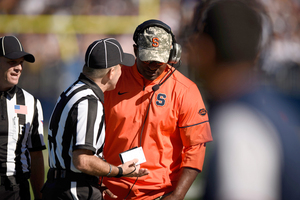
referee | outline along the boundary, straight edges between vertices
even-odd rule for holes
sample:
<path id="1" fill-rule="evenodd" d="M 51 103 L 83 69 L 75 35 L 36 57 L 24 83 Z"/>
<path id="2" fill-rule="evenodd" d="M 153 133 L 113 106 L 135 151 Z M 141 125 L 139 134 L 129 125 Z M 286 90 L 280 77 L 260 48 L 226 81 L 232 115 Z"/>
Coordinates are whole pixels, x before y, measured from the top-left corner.
<path id="1" fill-rule="evenodd" d="M 0 38 L 0 127 L 0 198 L 7 200 L 30 200 L 29 179 L 31 183 L 35 199 L 41 199 L 42 195 L 40 191 L 44 183 L 44 164 L 42 150 L 46 149 L 43 136 L 43 117 L 42 108 L 39 100 L 21 88 L 17 86 L 23 67 L 24 60 L 33 63 L 35 60 L 34 56 L 24 51 L 20 42 L 15 36 L 5 36 Z"/>
<path id="2" fill-rule="evenodd" d="M 94 41 L 87 49 L 85 57 L 85 64 L 81 73 L 77 81 L 61 94 L 53 111 L 50 121 L 48 135 L 49 149 L 49 162 L 50 168 L 47 176 L 47 180 L 42 191 L 44 200 L 63 199 L 102 199 L 102 195 L 99 189 L 98 184 L 99 176 L 119 177 L 124 176 L 142 176 L 148 174 L 147 170 L 134 165 L 137 159 L 129 161 L 118 167 L 112 165 L 106 162 L 101 158 L 105 135 L 104 113 L 103 102 L 104 96 L 103 92 L 114 89 L 117 82 L 121 74 L 121 64 L 132 66 L 134 63 L 134 56 L 123 52 L 122 48 L 117 40 L 112 38 L 108 38 L 100 40 Z M 105 193 L 114 197 L 107 189 Z"/>

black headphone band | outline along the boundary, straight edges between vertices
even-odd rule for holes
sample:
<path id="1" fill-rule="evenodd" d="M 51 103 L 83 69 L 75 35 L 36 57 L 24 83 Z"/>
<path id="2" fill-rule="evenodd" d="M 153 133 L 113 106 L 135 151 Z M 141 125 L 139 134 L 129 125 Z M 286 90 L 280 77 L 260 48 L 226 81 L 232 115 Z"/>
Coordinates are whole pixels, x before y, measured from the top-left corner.
<path id="1" fill-rule="evenodd" d="M 176 43 L 175 37 L 171 30 L 171 29 L 168 25 L 163 22 L 159 20 L 153 19 L 152 19 L 144 22 L 137 27 L 134 33 L 133 38 L 134 42 L 137 44 L 138 37 L 139 33 L 140 33 L 147 28 L 156 26 L 161 28 L 165 30 L 167 33 L 171 34 L 172 38 L 172 43 Z"/>

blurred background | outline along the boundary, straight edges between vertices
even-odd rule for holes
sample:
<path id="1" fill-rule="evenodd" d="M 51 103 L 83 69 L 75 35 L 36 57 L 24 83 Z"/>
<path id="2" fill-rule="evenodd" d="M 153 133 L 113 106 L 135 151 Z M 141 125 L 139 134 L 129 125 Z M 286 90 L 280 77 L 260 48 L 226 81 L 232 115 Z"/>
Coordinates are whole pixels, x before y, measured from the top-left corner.
<path id="1" fill-rule="evenodd" d="M 132 38 L 135 28 L 144 21 L 150 19 L 157 19 L 161 20 L 170 26 L 178 42 L 183 46 L 182 64 L 179 70 L 197 84 L 205 100 L 205 91 L 201 89 L 201 81 L 188 65 L 185 46 L 188 36 L 187 32 L 195 6 L 202 0 L 83 0 L 0 0 L 0 36 L 9 35 L 14 35 L 20 39 L 25 50 L 35 56 L 36 62 L 32 64 L 25 63 L 19 85 L 41 100 L 44 113 L 45 139 L 47 139 L 47 131 L 48 123 L 52 110 L 59 95 L 69 85 L 76 80 L 83 67 L 85 52 L 89 44 L 98 39 L 109 37 L 117 38 L 123 47 L 124 51 L 133 54 L 133 42 Z M 266 84 L 273 83 L 284 93 L 300 99 L 300 36 L 299 32 L 300 26 L 300 0 L 261 0 L 266 7 L 271 20 L 271 26 L 267 22 L 265 26 L 265 38 L 270 38 L 271 42 L 262 53 L 261 68 L 265 74 Z M 202 194 L 202 187 L 204 183 L 200 173 L 185 199 L 200 199 Z M 48 165 L 47 156 L 45 151 L 45 164 Z M 271 35 L 271 27 L 274 27 Z M 205 165 L 203 170 L 205 174 Z"/>

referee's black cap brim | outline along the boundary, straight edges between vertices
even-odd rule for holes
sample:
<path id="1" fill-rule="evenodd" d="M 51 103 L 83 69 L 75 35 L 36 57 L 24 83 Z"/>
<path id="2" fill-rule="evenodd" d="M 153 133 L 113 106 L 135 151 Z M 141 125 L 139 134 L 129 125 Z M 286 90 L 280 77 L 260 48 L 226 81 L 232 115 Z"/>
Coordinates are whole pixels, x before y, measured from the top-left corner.
<path id="1" fill-rule="evenodd" d="M 33 55 L 26 52 L 14 52 L 10 54 L 3 56 L 9 59 L 17 59 L 23 57 L 24 57 L 24 58 L 27 62 L 34 63 L 35 61 L 35 57 Z"/>
<path id="2" fill-rule="evenodd" d="M 32 54 L 25 52 L 20 41 L 14 36 L 5 36 L 0 38 L 0 56 L 2 56 L 9 59 L 18 59 L 22 57 L 28 62 L 33 63 L 35 62 L 35 58 Z"/>
<path id="3" fill-rule="evenodd" d="M 135 62 L 135 58 L 132 54 L 126 53 L 124 53 L 123 56 L 123 60 L 120 64 L 127 66 L 133 66 Z"/>

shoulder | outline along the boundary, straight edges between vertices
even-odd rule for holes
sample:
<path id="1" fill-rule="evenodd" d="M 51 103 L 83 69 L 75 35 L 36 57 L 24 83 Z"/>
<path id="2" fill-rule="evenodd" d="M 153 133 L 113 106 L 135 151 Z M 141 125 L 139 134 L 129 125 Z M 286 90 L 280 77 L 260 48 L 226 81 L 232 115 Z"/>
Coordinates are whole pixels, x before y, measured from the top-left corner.
<path id="1" fill-rule="evenodd" d="M 278 149 L 280 145 L 278 136 L 278 132 L 275 126 L 269 118 L 264 115 L 260 110 L 252 106 L 245 103 L 239 102 L 232 102 L 232 103 L 224 105 L 214 109 L 214 111 L 210 116 L 211 120 L 211 124 L 215 132 L 215 137 L 217 143 L 221 143 L 227 141 L 232 144 L 235 142 L 242 144 L 244 141 L 246 144 L 250 143 L 262 146 L 274 146 L 274 149 Z"/>
<path id="2" fill-rule="evenodd" d="M 211 114 L 211 120 L 215 127 L 217 132 L 223 132 L 225 137 L 236 137 L 238 134 L 240 138 L 243 134 L 246 137 L 256 137 L 260 138 L 264 135 L 266 137 L 274 137 L 274 133 L 276 132 L 276 129 L 270 120 L 258 109 L 246 103 L 237 101 L 235 102 L 231 102 L 218 107 L 213 109 L 213 111 Z"/>
<path id="3" fill-rule="evenodd" d="M 133 70 L 133 66 L 126 66 L 122 65 L 121 69 L 122 73 L 120 78 L 124 78 L 129 76 L 133 76 L 134 74 Z"/>
<path id="4" fill-rule="evenodd" d="M 17 86 L 17 90 L 16 93 L 18 94 L 22 94 L 26 97 L 24 98 L 30 98 L 38 100 L 37 98 L 26 90 L 22 88 Z"/>
<path id="5" fill-rule="evenodd" d="M 121 70 L 123 71 L 127 71 L 131 69 L 132 67 L 133 66 L 129 66 L 121 65 Z"/>
<path id="6" fill-rule="evenodd" d="M 196 83 L 195 83 L 191 80 L 185 76 L 180 72 L 176 70 L 172 76 L 173 83 L 175 87 L 179 89 L 180 88 L 186 90 L 187 92 L 194 91 L 199 91 L 198 87 L 197 87 Z"/>

